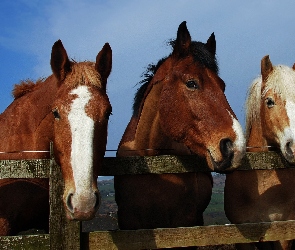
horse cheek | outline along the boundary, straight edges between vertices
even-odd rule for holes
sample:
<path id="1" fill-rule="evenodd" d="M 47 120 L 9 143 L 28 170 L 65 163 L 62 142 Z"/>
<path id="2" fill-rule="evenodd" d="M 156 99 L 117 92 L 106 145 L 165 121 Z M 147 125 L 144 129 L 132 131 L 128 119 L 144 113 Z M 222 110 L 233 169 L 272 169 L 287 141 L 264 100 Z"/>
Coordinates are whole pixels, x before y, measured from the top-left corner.
<path id="1" fill-rule="evenodd" d="M 188 117 L 187 113 L 182 110 L 181 106 L 180 104 L 178 108 L 171 108 L 171 103 L 167 104 L 165 102 L 170 99 L 163 97 L 160 103 L 160 117 L 161 117 L 160 121 L 161 127 L 166 136 L 167 136 L 178 142 L 182 142 L 186 135 L 186 131 L 188 130 Z M 176 105 L 174 100 L 174 103 L 172 104 Z"/>
<path id="2" fill-rule="evenodd" d="M 64 159 L 70 159 L 71 151 L 71 140 L 70 136 L 68 132 L 69 128 L 63 124 L 62 125 L 62 121 L 57 121 L 58 124 L 55 124 L 54 128 L 55 132 L 55 136 L 53 142 L 54 154 L 56 163 L 60 166 L 65 166 L 71 164 Z M 63 173 L 69 171 L 64 171 L 62 167 L 62 169 Z"/>

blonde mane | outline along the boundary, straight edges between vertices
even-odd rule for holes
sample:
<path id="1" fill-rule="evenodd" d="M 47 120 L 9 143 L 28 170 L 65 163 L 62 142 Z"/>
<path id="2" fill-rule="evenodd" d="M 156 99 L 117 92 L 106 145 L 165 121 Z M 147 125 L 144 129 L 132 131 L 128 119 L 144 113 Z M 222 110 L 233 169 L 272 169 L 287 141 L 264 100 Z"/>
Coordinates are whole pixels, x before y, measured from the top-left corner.
<path id="1" fill-rule="evenodd" d="M 250 131 L 254 123 L 260 123 L 260 115 L 261 99 L 265 97 L 266 93 L 271 89 L 283 100 L 285 100 L 289 98 L 295 100 L 295 70 L 287 66 L 281 65 L 273 66 L 273 70 L 266 80 L 264 88 L 262 90 L 262 77 L 260 76 L 255 79 L 252 83 L 248 91 L 248 97 L 246 103 L 246 140 L 248 140 Z"/>
<path id="2" fill-rule="evenodd" d="M 260 123 L 260 110 L 261 96 L 261 92 L 262 76 L 258 76 L 252 83 L 248 91 L 248 97 L 246 101 L 246 142 L 249 138 L 249 135 L 253 124 L 257 122 Z"/>

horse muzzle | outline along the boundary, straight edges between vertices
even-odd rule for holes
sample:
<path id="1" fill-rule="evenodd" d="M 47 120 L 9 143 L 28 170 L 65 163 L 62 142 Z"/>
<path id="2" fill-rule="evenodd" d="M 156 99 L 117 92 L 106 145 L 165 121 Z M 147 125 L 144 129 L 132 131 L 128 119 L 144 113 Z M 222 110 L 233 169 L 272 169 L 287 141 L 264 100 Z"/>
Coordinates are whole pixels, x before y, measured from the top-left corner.
<path id="1" fill-rule="evenodd" d="M 295 164 L 295 143 L 294 145 L 293 140 L 288 140 L 283 148 L 282 150 L 281 148 L 282 153 L 284 157 L 288 162 L 289 163 L 293 165 Z"/>
<path id="2" fill-rule="evenodd" d="M 226 172 L 234 170 L 238 165 L 245 152 L 245 148 L 244 148 L 237 150 L 235 144 L 232 140 L 228 138 L 225 138 L 220 140 L 219 147 L 220 160 L 215 160 L 210 151 L 211 150 L 208 150 L 210 160 L 209 165 L 211 165 L 212 170 L 216 172 Z"/>
<path id="3" fill-rule="evenodd" d="M 69 192 L 64 201 L 65 202 L 66 214 L 68 219 L 71 220 L 79 220 L 83 221 L 86 220 L 90 220 L 94 218 L 97 211 L 100 205 L 100 195 L 98 190 L 94 190 L 93 192 L 84 194 L 80 194 L 73 192 Z"/>

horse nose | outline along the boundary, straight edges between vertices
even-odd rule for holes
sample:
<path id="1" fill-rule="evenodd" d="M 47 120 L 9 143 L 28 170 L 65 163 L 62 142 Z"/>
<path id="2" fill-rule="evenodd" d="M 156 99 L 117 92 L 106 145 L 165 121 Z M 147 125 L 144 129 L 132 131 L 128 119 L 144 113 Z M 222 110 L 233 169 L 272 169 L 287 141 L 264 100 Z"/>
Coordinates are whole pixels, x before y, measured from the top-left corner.
<path id="1" fill-rule="evenodd" d="M 80 195 L 76 193 L 69 193 L 66 199 L 66 206 L 68 218 L 72 220 L 89 220 L 93 218 L 100 205 L 100 195 L 97 189 L 94 192 L 86 195 Z"/>
<path id="2" fill-rule="evenodd" d="M 227 139 L 222 139 L 220 142 L 220 150 L 222 154 L 223 157 L 225 158 L 229 158 L 233 157 L 233 152 L 234 154 L 233 147 L 233 143 L 230 139 L 226 138 Z"/>
<path id="3" fill-rule="evenodd" d="M 231 167 L 232 163 L 232 160 L 234 156 L 234 150 L 233 143 L 230 138 L 225 138 L 220 141 L 220 151 L 222 156 L 222 160 L 216 164 L 217 169 L 215 170 L 220 171 L 226 170 L 226 169 Z"/>

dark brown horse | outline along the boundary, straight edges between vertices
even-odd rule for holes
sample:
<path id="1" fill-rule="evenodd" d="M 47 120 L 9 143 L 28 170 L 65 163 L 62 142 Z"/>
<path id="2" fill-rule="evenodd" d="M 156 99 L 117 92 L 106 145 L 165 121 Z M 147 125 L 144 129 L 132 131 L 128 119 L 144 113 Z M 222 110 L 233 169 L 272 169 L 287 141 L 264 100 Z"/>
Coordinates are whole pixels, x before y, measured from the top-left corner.
<path id="1" fill-rule="evenodd" d="M 225 84 L 218 75 L 218 69 L 215 55 L 216 45 L 214 33 L 212 34 L 206 43 L 191 41 L 191 37 L 184 21 L 179 27 L 176 40 L 172 42 L 173 51 L 168 57 L 163 59 L 155 66 L 149 66 L 152 71 L 139 90 L 135 98 L 134 112 L 120 143 L 117 156 L 174 154 L 175 155 L 187 155 L 196 154 L 206 159 L 209 167 L 216 171 L 224 171 L 236 168 L 245 151 L 245 145 L 242 129 L 224 95 Z M 116 201 L 118 205 L 118 220 L 120 229 L 130 229 L 187 226 L 203 225 L 203 213 L 211 198 L 212 186 L 212 176 L 208 173 L 185 173 L 181 174 L 144 175 L 132 176 L 115 176 Z"/>
<path id="2" fill-rule="evenodd" d="M 87 220 L 93 218 L 99 206 L 100 197 L 97 185 L 98 170 L 101 166 L 106 146 L 108 118 L 111 112 L 111 107 L 106 92 L 107 79 L 110 73 L 112 64 L 112 52 L 109 44 L 105 44 L 103 48 L 96 57 L 96 63 L 88 62 L 77 63 L 70 61 L 60 39 L 52 46 L 51 61 L 52 75 L 45 80 L 41 80 L 36 83 L 28 81 L 16 86 L 14 90 L 15 99 L 11 104 L 0 116 L 0 159 L 25 159 L 48 158 L 50 154 L 37 151 L 48 151 L 50 142 L 53 141 L 55 159 L 62 169 L 65 186 L 63 199 L 67 216 L 71 220 Z M 0 235 L 14 235 L 20 231 L 32 228 L 48 229 L 49 212 L 48 179 L 1 179 L 0 184 Z"/>
<path id="3" fill-rule="evenodd" d="M 265 56 L 261 62 L 261 76 L 252 83 L 246 105 L 247 110 L 246 119 L 246 136 L 248 151 L 252 152 L 274 150 L 279 150 L 289 163 L 294 164 L 295 140 L 295 65 L 291 68 L 283 65 L 273 66 L 268 56 Z M 294 184 L 295 177 L 295 173 L 294 169 L 282 169 L 278 170 L 263 170 L 237 171 L 227 175 L 225 186 L 225 211 L 228 218 L 232 223 L 240 223 L 270 221 L 291 220 L 295 220 L 295 195 L 292 188 Z M 287 242 L 270 242 L 256 244 L 261 249 L 290 249 L 292 241 Z M 254 244 L 244 244 L 236 246 L 240 249 L 255 249 Z"/>

